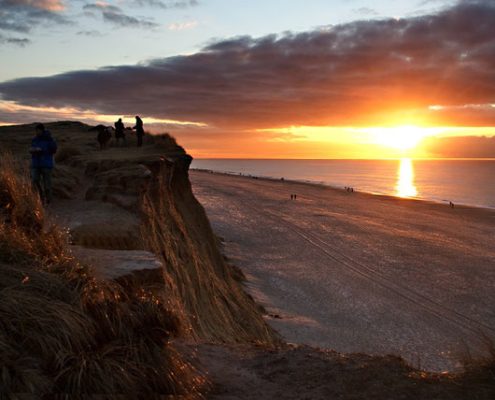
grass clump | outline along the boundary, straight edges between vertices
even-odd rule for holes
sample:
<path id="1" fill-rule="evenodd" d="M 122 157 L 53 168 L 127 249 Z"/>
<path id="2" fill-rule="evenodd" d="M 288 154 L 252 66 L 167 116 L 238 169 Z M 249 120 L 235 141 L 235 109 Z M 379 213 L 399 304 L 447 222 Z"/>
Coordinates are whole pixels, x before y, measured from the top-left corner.
<path id="1" fill-rule="evenodd" d="M 69 160 L 74 157 L 82 155 L 82 153 L 79 148 L 72 146 L 62 146 L 57 152 L 55 155 L 55 161 L 59 163 L 63 163 Z"/>
<path id="2" fill-rule="evenodd" d="M 155 135 L 148 134 L 146 137 L 146 144 L 152 144 L 156 147 L 165 150 L 179 149 L 176 139 L 168 133 L 161 133 L 159 134 L 153 134 Z"/>
<path id="3" fill-rule="evenodd" d="M 486 351 L 486 355 L 481 357 L 473 357 L 468 354 L 463 357 L 462 362 L 464 367 L 464 371 L 460 378 L 464 386 L 477 388 L 478 391 L 485 394 L 488 398 L 495 399 L 495 344 L 492 339 L 484 335 L 483 336 L 483 340 L 485 343 Z M 479 398 L 483 398 L 481 395 Z"/>
<path id="4" fill-rule="evenodd" d="M 5 155 L 0 158 L 0 397 L 33 394 L 40 396 L 62 395 L 66 396 L 97 395 L 102 398 L 144 398 L 181 395 L 196 399 L 205 381 L 191 365 L 182 360 L 169 343 L 182 327 L 167 303 L 158 295 L 142 289 L 134 293 L 115 283 L 99 281 L 93 277 L 89 268 L 79 263 L 68 250 L 66 233 L 48 222 L 38 197 L 32 190 L 27 174 L 11 156 Z"/>

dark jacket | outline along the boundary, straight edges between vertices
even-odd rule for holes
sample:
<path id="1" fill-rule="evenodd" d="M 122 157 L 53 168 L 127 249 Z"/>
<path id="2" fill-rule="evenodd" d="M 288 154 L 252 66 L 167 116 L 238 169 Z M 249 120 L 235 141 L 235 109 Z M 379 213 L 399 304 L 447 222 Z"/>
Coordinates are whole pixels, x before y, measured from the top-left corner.
<path id="1" fill-rule="evenodd" d="M 136 119 L 136 125 L 132 128 L 136 130 L 137 135 L 144 135 L 143 121 L 139 118 Z"/>
<path id="2" fill-rule="evenodd" d="M 115 129 L 115 136 L 118 137 L 124 137 L 125 135 L 124 133 L 125 127 L 123 123 L 124 122 L 118 121 L 114 123 Z"/>
<path id="3" fill-rule="evenodd" d="M 32 140 L 31 146 L 34 148 L 39 148 L 42 150 L 32 153 L 32 159 L 31 168 L 53 168 L 54 164 L 53 156 L 57 150 L 57 145 L 55 141 L 52 137 L 49 131 L 45 130 L 40 136 L 35 136 Z"/>

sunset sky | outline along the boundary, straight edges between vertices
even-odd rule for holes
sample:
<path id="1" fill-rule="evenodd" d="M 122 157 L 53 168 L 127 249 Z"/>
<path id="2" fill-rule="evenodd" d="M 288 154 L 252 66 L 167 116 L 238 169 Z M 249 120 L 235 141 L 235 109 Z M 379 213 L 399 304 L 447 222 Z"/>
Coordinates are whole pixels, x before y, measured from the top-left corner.
<path id="1" fill-rule="evenodd" d="M 169 131 L 195 157 L 306 158 L 495 157 L 495 1 L 387 0 L 250 0 L 116 0 L 112 1 L 62 0 L 0 0 L 0 124 L 58 120 L 113 123 L 120 115 L 130 124 L 135 114 L 143 115 L 146 126 L 156 132 Z"/>

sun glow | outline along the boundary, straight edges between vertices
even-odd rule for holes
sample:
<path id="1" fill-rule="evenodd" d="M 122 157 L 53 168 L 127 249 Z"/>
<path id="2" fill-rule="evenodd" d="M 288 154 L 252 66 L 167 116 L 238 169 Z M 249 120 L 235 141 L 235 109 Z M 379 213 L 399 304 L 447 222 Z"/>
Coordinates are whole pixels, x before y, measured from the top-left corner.
<path id="1" fill-rule="evenodd" d="M 413 149 L 418 146 L 418 145 L 424 137 L 431 135 L 428 129 L 410 125 L 406 126 L 402 126 L 390 128 L 376 128 L 371 132 L 375 143 L 400 150 L 404 151 Z"/>
<path id="2" fill-rule="evenodd" d="M 413 158 L 427 158 L 429 154 L 424 146 L 426 138 L 435 137 L 473 135 L 475 131 L 477 135 L 487 132 L 492 132 L 485 128 L 445 127 L 437 126 L 425 126 L 423 121 L 418 121 L 418 125 L 410 124 L 398 124 L 368 127 L 336 126 L 291 126 L 283 128 L 263 129 L 257 129 L 256 133 L 264 135 L 266 143 L 273 143 L 279 145 L 297 145 L 299 149 L 304 145 L 313 146 L 313 150 L 307 153 L 312 157 L 304 156 L 308 158 L 362 158 L 383 159 L 412 157 Z M 280 154 L 280 149 L 275 153 Z"/>

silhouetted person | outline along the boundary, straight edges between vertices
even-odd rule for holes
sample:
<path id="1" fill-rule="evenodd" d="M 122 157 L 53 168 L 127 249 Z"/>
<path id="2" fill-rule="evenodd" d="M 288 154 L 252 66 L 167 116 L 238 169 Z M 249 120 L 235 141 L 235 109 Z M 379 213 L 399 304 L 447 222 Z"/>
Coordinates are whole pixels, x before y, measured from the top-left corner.
<path id="1" fill-rule="evenodd" d="M 30 152 L 32 156 L 31 167 L 31 177 L 33 186 L 37 189 L 43 204 L 49 204 L 52 199 L 52 194 L 51 175 L 54 164 L 53 156 L 57 150 L 57 145 L 55 141 L 48 130 L 46 130 L 43 124 L 37 124 L 35 128 L 36 134 L 31 143 Z"/>
<path id="2" fill-rule="evenodd" d="M 97 140 L 99 144 L 100 148 L 100 150 L 102 150 L 107 147 L 108 144 L 111 138 L 111 135 L 110 128 L 104 125 L 100 124 L 93 127 L 88 130 L 91 131 L 97 131 Z"/>
<path id="3" fill-rule="evenodd" d="M 455 207 L 454 203 L 450 201 L 449 204 L 451 208 L 454 208 Z"/>
<path id="4" fill-rule="evenodd" d="M 294 194 L 294 200 L 297 200 L 297 194 Z"/>
<path id="5" fill-rule="evenodd" d="M 114 126 L 115 126 L 116 145 L 119 146 L 121 140 L 122 140 L 122 144 L 127 147 L 127 144 L 125 134 L 125 127 L 123 123 L 121 118 L 119 118 L 119 120 L 115 122 Z"/>
<path id="6" fill-rule="evenodd" d="M 142 139 L 144 135 L 143 121 L 142 120 L 139 116 L 136 116 L 136 125 L 132 128 L 136 130 L 137 140 L 137 147 L 141 147 L 142 145 Z"/>
<path id="7" fill-rule="evenodd" d="M 291 200 L 293 200 L 293 194 L 291 194 L 290 197 Z"/>

